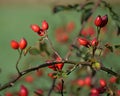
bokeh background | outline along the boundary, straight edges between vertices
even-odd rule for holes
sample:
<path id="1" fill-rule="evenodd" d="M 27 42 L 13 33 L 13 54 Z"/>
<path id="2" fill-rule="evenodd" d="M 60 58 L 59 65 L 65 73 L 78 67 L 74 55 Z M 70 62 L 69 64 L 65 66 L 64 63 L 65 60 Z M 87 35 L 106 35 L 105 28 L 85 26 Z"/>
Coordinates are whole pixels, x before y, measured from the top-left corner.
<path id="1" fill-rule="evenodd" d="M 49 35 L 56 49 L 60 52 L 61 56 L 65 57 L 64 56 L 67 50 L 67 49 L 64 44 L 62 46 L 58 46 L 61 44 L 57 42 L 54 37 L 55 35 L 55 29 L 66 24 L 66 23 L 70 21 L 74 21 L 75 23 L 75 29 L 71 36 L 71 38 L 75 38 L 74 37 L 79 30 L 80 28 L 80 23 L 79 19 L 81 14 L 73 11 L 65 12 L 61 12 L 57 14 L 53 14 L 52 10 L 55 5 L 64 4 L 62 5 L 73 4 L 83 2 L 86 0 L 0 0 L 0 83 L 1 85 L 8 81 L 12 78 L 11 75 L 17 73 L 15 67 L 15 63 L 18 57 L 18 53 L 10 47 L 10 42 L 13 38 L 14 39 L 18 41 L 22 38 L 20 37 L 25 37 L 27 40 L 29 45 L 34 45 L 37 41 L 39 37 L 38 35 L 34 34 L 30 28 L 30 25 L 35 23 L 41 25 L 41 21 L 44 20 L 48 21 L 50 26 L 49 31 Z M 39 78 L 37 78 L 33 85 L 25 82 L 18 82 L 11 88 L 9 88 L 4 91 L 0 92 L 0 96 L 4 96 L 4 93 L 8 91 L 19 90 L 20 85 L 23 84 L 29 87 L 29 90 L 32 90 L 36 87 L 46 87 L 44 86 L 50 87 L 51 84 L 47 83 L 49 79 Z M 41 63 L 43 63 L 42 62 L 39 56 L 37 57 L 27 55 L 27 56 L 22 59 L 20 63 L 20 66 L 21 70 L 35 66 Z M 109 66 L 120 71 L 120 56 L 115 55 L 111 53 L 108 57 L 105 58 L 104 63 Z M 120 17 L 120 0 L 116 0 L 112 1 L 113 0 L 107 0 L 107 2 L 109 2 L 113 8 L 113 10 L 117 12 Z M 111 39 L 108 37 L 107 38 L 109 41 L 110 39 L 112 43 L 117 43 L 117 45 L 120 41 L 118 36 L 118 38 L 114 37 L 115 38 Z M 94 17 L 98 14 L 105 14 L 106 10 L 98 10 L 94 15 Z M 109 25 L 113 27 L 112 31 L 114 31 L 114 24 Z M 33 92 L 31 91 L 31 94 L 28 96 L 33 96 Z M 108 30 L 111 32 L 111 29 Z M 39 79 L 41 80 L 39 83 Z M 53 95 L 56 96 L 58 95 Z"/>

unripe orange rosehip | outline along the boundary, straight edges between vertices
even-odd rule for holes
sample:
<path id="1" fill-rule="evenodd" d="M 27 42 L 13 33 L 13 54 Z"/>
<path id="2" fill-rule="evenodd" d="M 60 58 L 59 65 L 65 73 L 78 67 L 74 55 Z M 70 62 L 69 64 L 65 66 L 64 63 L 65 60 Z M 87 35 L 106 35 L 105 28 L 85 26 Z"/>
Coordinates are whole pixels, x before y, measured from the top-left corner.
<path id="1" fill-rule="evenodd" d="M 44 20 L 42 23 L 42 30 L 48 30 L 49 26 L 47 22 Z"/>
<path id="2" fill-rule="evenodd" d="M 36 24 L 32 24 L 31 27 L 31 29 L 35 32 L 39 32 L 40 31 L 40 27 Z"/>
<path id="3" fill-rule="evenodd" d="M 18 49 L 19 47 L 19 45 L 17 41 L 13 40 L 11 42 L 11 47 L 14 49 Z"/>
<path id="4" fill-rule="evenodd" d="M 78 41 L 80 45 L 88 47 L 89 43 L 89 41 L 87 39 L 83 38 L 78 38 Z"/>
<path id="5" fill-rule="evenodd" d="M 19 46 L 21 50 L 25 49 L 27 45 L 27 42 L 25 38 L 22 38 L 19 43 Z"/>
<path id="6" fill-rule="evenodd" d="M 95 20 L 94 23 L 96 26 L 100 27 L 102 23 L 102 19 L 100 15 L 98 15 Z"/>
<path id="7" fill-rule="evenodd" d="M 23 85 L 22 84 L 19 92 L 19 96 L 28 96 L 28 92 L 27 88 Z"/>

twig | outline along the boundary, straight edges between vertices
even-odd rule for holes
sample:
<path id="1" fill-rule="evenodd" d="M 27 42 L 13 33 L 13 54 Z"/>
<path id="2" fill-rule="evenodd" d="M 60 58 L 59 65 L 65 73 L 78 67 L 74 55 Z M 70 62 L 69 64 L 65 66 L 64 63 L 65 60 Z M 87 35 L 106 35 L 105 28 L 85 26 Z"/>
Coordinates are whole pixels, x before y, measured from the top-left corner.
<path id="1" fill-rule="evenodd" d="M 62 84 L 61 88 L 62 86 L 61 91 L 61 96 L 64 96 L 63 92 L 64 86 L 64 82 L 62 78 L 61 82 Z"/>

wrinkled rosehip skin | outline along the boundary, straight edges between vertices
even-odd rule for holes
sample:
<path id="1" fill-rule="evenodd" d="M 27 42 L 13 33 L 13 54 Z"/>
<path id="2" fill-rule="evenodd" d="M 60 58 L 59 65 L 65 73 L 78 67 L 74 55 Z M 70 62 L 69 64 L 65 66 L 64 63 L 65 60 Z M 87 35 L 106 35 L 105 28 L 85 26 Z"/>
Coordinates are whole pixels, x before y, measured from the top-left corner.
<path id="1" fill-rule="evenodd" d="M 13 40 L 11 42 L 11 47 L 14 49 L 18 49 L 19 47 L 19 45 L 17 41 Z"/>
<path id="2" fill-rule="evenodd" d="M 27 43 L 26 39 L 22 38 L 19 43 L 19 46 L 21 50 L 25 49 L 27 45 Z"/>
<path id="3" fill-rule="evenodd" d="M 95 20 L 94 23 L 96 26 L 100 27 L 102 23 L 102 19 L 100 15 L 98 15 Z"/>
<path id="4" fill-rule="evenodd" d="M 28 92 L 27 88 L 23 85 L 22 84 L 19 92 L 19 96 L 28 96 Z"/>
<path id="5" fill-rule="evenodd" d="M 47 22 L 44 20 L 42 23 L 42 30 L 48 30 L 49 26 Z"/>
<path id="6" fill-rule="evenodd" d="M 39 32 L 40 31 L 40 27 L 36 24 L 32 24 L 31 27 L 31 29 L 35 32 Z"/>

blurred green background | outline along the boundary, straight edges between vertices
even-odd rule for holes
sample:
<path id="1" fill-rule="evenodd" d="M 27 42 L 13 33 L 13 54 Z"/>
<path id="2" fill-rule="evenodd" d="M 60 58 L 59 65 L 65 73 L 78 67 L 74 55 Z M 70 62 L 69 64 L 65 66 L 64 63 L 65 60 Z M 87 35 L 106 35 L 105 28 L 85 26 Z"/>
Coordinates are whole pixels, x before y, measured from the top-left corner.
<path id="1" fill-rule="evenodd" d="M 12 0 L 0 0 L 0 82 L 1 86 L 3 84 L 9 80 L 9 76 L 14 73 L 17 73 L 15 67 L 15 63 L 17 59 L 18 55 L 18 53 L 10 47 L 10 41 L 14 39 L 15 40 L 19 41 L 22 37 L 25 37 L 27 39 L 28 43 L 28 45 L 34 45 L 38 39 L 39 37 L 38 35 L 34 34 L 30 28 L 30 25 L 33 24 L 37 24 L 41 25 L 41 21 L 44 20 L 48 21 L 50 26 L 49 31 L 49 35 L 51 40 L 52 40 L 55 47 L 59 51 L 62 56 L 64 56 L 67 49 L 63 44 L 63 48 L 55 41 L 54 34 L 54 30 L 58 27 L 63 25 L 70 21 L 74 21 L 76 26 L 74 31 L 72 34 L 73 38 L 79 30 L 80 28 L 80 23 L 79 19 L 81 14 L 73 11 L 65 12 L 61 12 L 57 14 L 53 14 L 52 12 L 52 8 L 56 5 L 63 4 L 67 5 L 68 4 L 76 4 L 74 3 L 85 1 L 85 0 L 59 0 Z M 28 54 L 25 58 L 23 56 L 23 58 L 20 65 L 21 70 L 25 69 L 25 64 L 28 64 L 31 68 L 31 66 L 35 66 L 41 62 L 40 59 L 40 57 L 36 58 L 34 56 L 30 57 Z M 117 56 L 111 53 L 108 57 L 105 58 L 104 63 L 107 64 L 105 65 L 110 64 L 111 67 L 116 68 L 120 71 L 120 66 L 119 64 L 120 60 L 120 56 Z M 11 91 L 14 90 L 19 90 L 19 85 L 24 84 L 25 84 L 31 88 L 30 90 L 32 90 L 33 86 L 24 82 L 18 82 L 11 88 L 9 88 L 4 91 L 0 92 L 0 96 L 4 96 L 3 94 L 9 90 Z M 120 6 L 120 1 L 118 0 L 113 0 L 115 1 L 108 0 L 108 2 L 110 1 L 112 2 L 110 2 L 113 7 L 113 8 L 119 15 L 120 17 L 120 9 L 119 4 Z M 39 82 L 37 79 L 34 84 L 35 85 L 39 87 L 38 85 L 40 85 L 40 87 L 44 86 L 43 84 L 44 81 L 45 86 L 48 86 L 49 88 L 50 84 L 44 79 L 42 80 L 43 82 Z M 93 15 L 95 16 L 98 14 L 103 14 L 107 11 L 105 10 L 99 10 Z M 118 36 L 117 40 L 116 37 L 111 40 L 112 43 L 117 43 L 117 45 L 120 41 Z M 30 62 L 26 61 L 30 58 L 32 58 L 32 60 Z M 33 94 L 33 92 L 30 93 Z M 29 95 L 32 96 L 34 95 Z M 63 49 L 64 47 L 64 51 Z"/>

